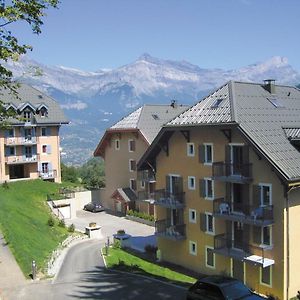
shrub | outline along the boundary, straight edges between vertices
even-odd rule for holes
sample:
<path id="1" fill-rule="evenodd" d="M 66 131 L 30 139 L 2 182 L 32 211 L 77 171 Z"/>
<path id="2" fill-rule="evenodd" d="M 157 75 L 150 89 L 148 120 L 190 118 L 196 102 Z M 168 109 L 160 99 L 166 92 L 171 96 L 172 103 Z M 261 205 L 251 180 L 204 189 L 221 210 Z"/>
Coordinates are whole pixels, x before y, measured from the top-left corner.
<path id="1" fill-rule="evenodd" d="M 128 210 L 127 213 L 127 215 L 132 216 L 146 220 L 150 221 L 154 221 L 155 220 L 153 215 L 151 215 L 144 213 L 132 210 Z"/>
<path id="2" fill-rule="evenodd" d="M 60 227 L 64 228 L 66 226 L 65 223 L 64 219 L 60 219 L 58 225 Z"/>
<path id="3" fill-rule="evenodd" d="M 115 239 L 112 247 L 114 249 L 120 249 L 121 248 L 121 244 L 120 240 Z"/>
<path id="4" fill-rule="evenodd" d="M 125 230 L 121 229 L 120 228 L 117 232 L 118 235 L 124 235 L 125 234 Z"/>
<path id="5" fill-rule="evenodd" d="M 50 216 L 47 222 L 48 226 L 53 227 L 55 225 L 55 221 L 53 217 L 51 216 Z"/>
<path id="6" fill-rule="evenodd" d="M 75 227 L 74 224 L 72 224 L 68 226 L 68 232 L 74 233 L 73 232 L 75 231 Z"/>

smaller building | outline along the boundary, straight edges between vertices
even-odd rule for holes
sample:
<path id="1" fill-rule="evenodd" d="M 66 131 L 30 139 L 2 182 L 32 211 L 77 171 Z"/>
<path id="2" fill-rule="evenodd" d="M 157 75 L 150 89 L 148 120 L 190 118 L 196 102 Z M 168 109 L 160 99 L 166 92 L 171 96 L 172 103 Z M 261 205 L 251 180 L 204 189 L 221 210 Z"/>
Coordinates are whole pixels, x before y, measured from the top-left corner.
<path id="1" fill-rule="evenodd" d="M 7 120 L 8 124 L 5 128 L 0 130 L 0 182 L 22 179 L 33 179 L 40 178 L 57 182 L 61 182 L 60 153 L 60 148 L 59 129 L 62 124 L 69 123 L 59 105 L 55 100 L 32 87 L 25 84 L 20 84 L 17 90 L 17 96 L 7 90 L 2 90 L 0 99 L 3 103 L 4 109 L 12 112 L 12 117 Z"/>
<path id="2" fill-rule="evenodd" d="M 153 207 L 152 191 L 154 191 L 155 181 L 150 171 L 142 172 L 138 174 L 136 166 L 138 161 L 152 142 L 161 128 L 161 126 L 188 108 L 187 106 L 177 105 L 175 101 L 168 105 L 145 105 L 139 108 L 122 119 L 106 131 L 94 152 L 94 156 L 101 156 L 105 161 L 105 172 L 106 186 L 102 203 L 107 208 L 117 212 L 125 213 L 127 209 L 136 209 L 150 214 L 154 214 Z"/>

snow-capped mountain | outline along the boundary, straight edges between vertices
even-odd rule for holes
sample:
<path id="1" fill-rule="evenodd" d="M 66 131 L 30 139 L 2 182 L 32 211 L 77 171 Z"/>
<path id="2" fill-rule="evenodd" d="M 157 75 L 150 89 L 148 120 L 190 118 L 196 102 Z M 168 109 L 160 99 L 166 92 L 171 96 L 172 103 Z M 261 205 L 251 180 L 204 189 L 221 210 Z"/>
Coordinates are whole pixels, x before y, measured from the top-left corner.
<path id="1" fill-rule="evenodd" d="M 146 103 L 169 103 L 171 99 L 176 99 L 179 103 L 192 104 L 214 88 L 230 80 L 261 82 L 265 79 L 274 78 L 278 84 L 300 84 L 300 74 L 289 65 L 287 58 L 276 56 L 266 61 L 233 70 L 211 69 L 204 69 L 185 61 L 177 61 L 165 60 L 153 57 L 148 54 L 144 54 L 131 63 L 115 69 L 107 70 L 101 69 L 94 72 L 86 72 L 61 66 L 47 66 L 34 61 L 25 56 L 17 62 L 12 62 L 7 65 L 13 72 L 16 78 L 32 85 L 57 99 L 70 119 L 72 123 L 63 130 L 62 143 L 67 154 L 67 161 L 79 163 L 90 156 L 105 129 L 110 126 L 120 118 L 139 105 Z"/>

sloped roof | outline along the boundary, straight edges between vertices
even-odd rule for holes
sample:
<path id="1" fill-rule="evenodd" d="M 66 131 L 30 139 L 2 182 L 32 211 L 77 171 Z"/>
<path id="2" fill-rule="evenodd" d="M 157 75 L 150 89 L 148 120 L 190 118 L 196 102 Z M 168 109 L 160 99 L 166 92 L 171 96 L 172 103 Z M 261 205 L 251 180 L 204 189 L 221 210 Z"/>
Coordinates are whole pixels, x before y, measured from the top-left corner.
<path id="1" fill-rule="evenodd" d="M 275 94 L 272 94 L 264 88 L 263 84 L 248 83 L 231 81 L 220 88 L 169 122 L 165 127 L 182 126 L 197 126 L 213 124 L 219 124 L 236 123 L 241 130 L 281 173 L 287 179 L 291 180 L 300 179 L 300 153 L 287 139 L 295 136 L 299 137 L 300 121 L 300 90 L 294 87 L 275 85 Z M 223 99 L 217 108 L 213 107 L 216 99 Z"/>
<path id="2" fill-rule="evenodd" d="M 19 88 L 17 89 L 18 97 L 17 97 L 5 89 L 0 91 L 0 100 L 9 107 L 14 107 L 21 110 L 29 105 L 33 109 L 38 110 L 43 106 L 47 108 L 48 112 L 47 117 L 42 117 L 38 115 L 34 116 L 37 124 L 66 124 L 69 122 L 65 116 L 62 109 L 56 101 L 52 98 L 46 95 L 40 91 L 26 84 L 19 84 Z M 9 120 L 14 124 L 23 123 L 22 121 L 14 119 Z"/>
<path id="3" fill-rule="evenodd" d="M 111 134 L 124 131 L 140 132 L 146 142 L 150 145 L 160 130 L 163 125 L 176 116 L 186 110 L 190 106 L 184 105 L 151 105 L 147 104 L 142 106 L 123 118 L 115 124 L 108 129 L 107 129 L 105 133 L 94 152 L 94 156 L 102 156 L 104 153 L 104 149 Z"/>

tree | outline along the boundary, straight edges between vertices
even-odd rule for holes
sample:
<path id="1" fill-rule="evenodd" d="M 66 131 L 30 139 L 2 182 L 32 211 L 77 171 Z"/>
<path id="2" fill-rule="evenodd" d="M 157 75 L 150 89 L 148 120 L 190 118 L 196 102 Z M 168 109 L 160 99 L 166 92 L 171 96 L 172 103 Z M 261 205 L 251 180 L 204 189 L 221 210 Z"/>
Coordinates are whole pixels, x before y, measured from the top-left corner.
<path id="1" fill-rule="evenodd" d="M 47 9 L 51 7 L 56 8 L 60 0 L 0 0 L 0 62 L 6 62 L 10 60 L 17 61 L 22 54 L 26 54 L 28 50 L 32 50 L 32 46 L 25 44 L 20 44 L 16 36 L 9 28 L 10 24 L 22 21 L 32 28 L 31 29 L 34 34 L 40 34 L 43 23 L 43 18 Z M 0 89 L 7 89 L 17 97 L 17 84 L 13 83 L 12 78 L 13 74 L 10 70 L 3 66 L 3 63 L 0 63 Z M 8 115 L 3 107 L 3 103 L 0 97 L 0 116 L 2 120 L 10 116 Z"/>
<path id="2" fill-rule="evenodd" d="M 71 166 L 66 166 L 65 164 L 61 163 L 61 170 L 62 180 L 68 182 L 78 183 L 79 182 L 78 177 L 78 171 L 75 167 Z"/>
<path id="3" fill-rule="evenodd" d="M 82 182 L 85 186 L 95 188 L 100 188 L 105 186 L 105 182 L 104 177 L 105 176 L 104 171 L 104 165 L 103 160 L 102 160 L 98 158 L 92 158 L 86 163 L 81 167 L 79 171 Z"/>

